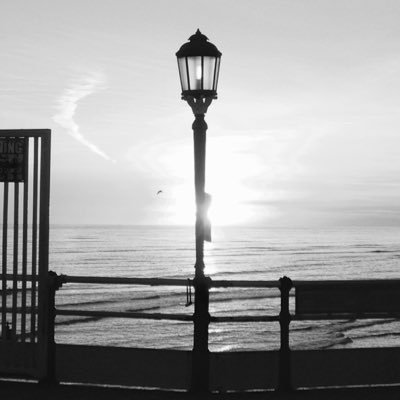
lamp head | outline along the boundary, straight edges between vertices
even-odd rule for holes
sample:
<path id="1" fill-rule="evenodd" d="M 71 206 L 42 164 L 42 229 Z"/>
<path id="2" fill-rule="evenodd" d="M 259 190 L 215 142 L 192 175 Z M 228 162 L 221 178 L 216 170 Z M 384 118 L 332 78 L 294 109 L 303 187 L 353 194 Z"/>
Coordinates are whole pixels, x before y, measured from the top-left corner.
<path id="1" fill-rule="evenodd" d="M 215 45 L 208 41 L 208 38 L 204 35 L 198 29 L 195 34 L 190 37 L 188 42 L 182 45 L 176 54 L 178 62 L 178 66 L 182 90 L 182 98 L 185 99 L 190 96 L 196 98 L 217 98 L 217 89 L 221 56 L 222 54 Z"/>

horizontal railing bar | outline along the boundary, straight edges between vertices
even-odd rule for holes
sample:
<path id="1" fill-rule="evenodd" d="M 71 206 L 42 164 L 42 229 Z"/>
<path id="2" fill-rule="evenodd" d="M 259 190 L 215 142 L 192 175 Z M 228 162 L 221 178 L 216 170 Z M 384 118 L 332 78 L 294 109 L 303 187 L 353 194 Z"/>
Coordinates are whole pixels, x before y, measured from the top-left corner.
<path id="1" fill-rule="evenodd" d="M 193 321 L 193 315 L 177 314 L 155 313 L 127 312 L 119 311 L 104 311 L 82 310 L 58 309 L 56 311 L 57 316 L 71 316 L 106 317 L 108 318 L 113 317 L 120 318 L 143 319 L 164 320 L 187 321 Z"/>
<path id="2" fill-rule="evenodd" d="M 91 276 L 83 276 L 61 275 L 62 278 L 65 283 L 77 283 L 112 284 L 127 284 L 138 285 L 161 286 L 187 286 L 189 280 L 185 279 L 163 278 L 140 278 L 118 277 Z"/>
<path id="3" fill-rule="evenodd" d="M 279 281 L 264 281 L 256 280 L 258 281 L 252 280 L 212 280 L 211 285 L 211 287 L 220 287 L 227 288 L 231 287 L 244 288 L 258 287 L 271 288 L 279 288 L 280 284 L 279 285 Z"/>
<path id="4" fill-rule="evenodd" d="M 380 312 L 378 313 L 334 313 L 304 314 L 296 314 L 292 315 L 291 319 L 300 321 L 305 320 L 345 320 L 352 319 L 350 320 L 357 319 L 387 319 L 396 318 L 394 319 L 400 318 L 400 312 Z"/>
<path id="5" fill-rule="evenodd" d="M 193 279 L 163 278 L 143 278 L 125 277 L 85 276 L 80 276 L 62 275 L 64 282 L 69 283 L 87 283 L 122 284 L 131 284 L 157 286 L 155 285 L 164 286 L 186 286 L 189 284 L 193 287 Z M 272 287 L 279 287 L 279 281 L 255 281 L 245 280 L 239 281 L 219 280 L 211 280 L 211 287 Z"/>
<path id="6" fill-rule="evenodd" d="M 22 312 L 22 307 L 18 307 L 14 309 L 15 308 L 8 307 L 6 309 L 5 307 L 5 312 L 11 313 L 12 312 L 16 312 L 14 313 L 21 314 Z M 38 313 L 38 309 L 36 306 L 33 311 L 32 308 L 33 307 L 28 306 L 24 309 L 27 310 L 23 312 L 33 313 L 32 312 L 32 311 L 37 314 Z"/>
<path id="7" fill-rule="evenodd" d="M 360 319 L 381 319 L 400 318 L 400 312 L 381 312 L 377 313 L 329 313 L 307 314 L 291 314 L 291 319 L 299 321 L 308 320 L 337 320 Z M 144 315 L 157 316 L 157 318 L 149 318 L 152 319 L 170 319 L 168 318 L 162 318 L 162 316 L 178 316 L 179 318 L 182 316 L 187 320 L 192 320 L 192 316 L 183 314 L 142 313 L 127 312 L 121 311 L 102 311 L 61 309 L 57 309 L 57 315 L 69 315 L 96 316 L 115 316 L 131 318 L 136 318 L 136 315 L 140 315 L 140 319 Z M 244 316 L 210 316 L 210 322 L 258 322 L 279 321 L 279 316 Z M 18 314 L 22 312 L 21 306 L 15 309 L 7 307 L 5 312 L 10 312 L 14 311 Z M 31 307 L 27 307 L 27 312 L 32 313 Z M 36 306 L 34 311 L 37 315 L 38 310 Z"/>
<path id="8" fill-rule="evenodd" d="M 211 322 L 219 323 L 230 322 L 270 322 L 279 321 L 279 316 L 231 316 L 213 317 L 213 316 L 209 318 Z"/>
<path id="9" fill-rule="evenodd" d="M 27 275 L 24 276 L 20 274 L 15 276 L 15 278 L 13 274 L 6 274 L 5 277 L 7 281 L 38 281 L 39 279 L 37 276 Z M 0 280 L 3 278 L 3 274 L 0 274 Z"/>
<path id="10" fill-rule="evenodd" d="M 79 283 L 122 284 L 144 285 L 155 286 L 187 286 L 189 282 L 193 287 L 193 279 L 169 278 L 149 278 L 127 277 L 86 276 L 64 275 L 58 275 L 64 283 Z M 400 285 L 400 279 L 376 279 L 372 280 L 315 280 L 311 281 L 307 280 L 296 280 L 292 281 L 294 287 L 309 286 L 320 286 L 331 285 L 350 286 L 387 285 Z M 279 288 L 279 281 L 271 280 L 211 280 L 211 287 L 230 288 L 230 287 L 245 288 L 257 287 L 272 288 Z M 37 281 L 39 277 L 32 277 L 32 275 L 17 275 L 15 278 L 13 274 L 6 274 L 6 279 L 20 281 L 24 280 L 29 281 L 33 280 Z M 0 273 L 0 280 L 4 276 Z"/>
<path id="11" fill-rule="evenodd" d="M 187 286 L 189 282 L 192 287 L 193 285 L 193 279 L 167 278 L 146 278 L 124 277 L 89 276 L 59 275 L 63 282 L 64 283 L 77 283 L 112 284 L 126 284 L 158 286 Z M 219 280 L 214 280 L 210 282 L 212 287 L 243 287 L 241 288 L 250 287 L 279 287 L 279 281 L 253 281 L 243 280 L 239 281 Z M 14 276 L 11 274 L 6 274 L 6 280 L 14 280 Z M 20 281 L 24 279 L 22 275 L 17 275 L 15 280 Z M 26 275 L 26 281 L 32 281 L 32 277 L 31 275 Z M 33 279 L 38 280 L 35 276 Z M 0 280 L 2 276 L 0 273 Z"/>

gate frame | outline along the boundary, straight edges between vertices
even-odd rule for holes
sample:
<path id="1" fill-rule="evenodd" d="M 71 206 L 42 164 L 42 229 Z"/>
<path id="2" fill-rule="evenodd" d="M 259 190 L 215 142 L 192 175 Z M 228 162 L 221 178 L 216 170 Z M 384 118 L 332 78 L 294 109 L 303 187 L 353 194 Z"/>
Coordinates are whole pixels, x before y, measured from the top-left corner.
<path id="1" fill-rule="evenodd" d="M 35 152 L 36 146 L 41 148 L 36 150 L 40 156 L 37 160 L 37 164 L 34 163 L 32 168 L 38 172 L 33 172 L 34 179 L 40 178 L 38 192 L 40 198 L 35 210 L 33 206 L 33 212 L 39 212 L 39 226 L 32 227 L 32 231 L 38 232 L 38 254 L 37 263 L 38 267 L 37 282 L 38 287 L 37 310 L 37 341 L 29 344 L 36 347 L 33 353 L 36 360 L 36 366 L 33 377 L 44 382 L 50 373 L 48 359 L 49 340 L 48 336 L 49 320 L 48 298 L 49 294 L 48 281 L 49 237 L 49 217 L 50 195 L 50 173 L 51 151 L 51 129 L 0 129 L 0 137 L 5 138 L 35 138 Z M 22 368 L 21 373 L 13 371 L 11 375 L 21 375 L 26 376 L 27 372 Z M 29 202 L 23 205 L 23 213 L 29 208 Z M 23 287 L 26 288 L 26 283 L 29 279 L 29 275 L 26 275 Z M 32 259 L 37 256 L 36 249 L 32 255 Z M 23 277 L 16 277 L 17 280 L 22 281 Z M 19 342 L 14 342 L 14 347 L 18 346 Z M 39 166 L 40 161 L 40 171 L 36 170 Z M 30 280 L 36 279 L 31 275 Z M 35 311 L 31 310 L 32 315 Z"/>

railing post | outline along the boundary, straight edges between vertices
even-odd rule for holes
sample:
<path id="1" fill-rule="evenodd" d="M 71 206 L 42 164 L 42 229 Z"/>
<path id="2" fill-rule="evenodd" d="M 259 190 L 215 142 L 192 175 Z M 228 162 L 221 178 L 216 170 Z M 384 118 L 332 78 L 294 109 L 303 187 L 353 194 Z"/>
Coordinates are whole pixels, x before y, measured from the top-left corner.
<path id="1" fill-rule="evenodd" d="M 289 293 L 293 285 L 291 279 L 285 276 L 279 279 L 281 296 L 281 310 L 279 315 L 280 331 L 279 369 L 279 378 L 277 390 L 282 391 L 288 391 L 292 390 L 291 377 L 291 358 L 289 340 L 289 326 L 291 319 L 289 308 Z"/>
<path id="2" fill-rule="evenodd" d="M 40 383 L 49 384 L 57 384 L 58 382 L 56 378 L 56 353 L 55 330 L 55 320 L 56 316 L 55 299 L 56 291 L 61 288 L 63 281 L 63 276 L 58 276 L 54 271 L 49 271 L 48 274 L 47 288 L 48 302 L 47 337 L 47 346 L 46 369 L 46 376 L 40 380 Z"/>
<path id="3" fill-rule="evenodd" d="M 209 391 L 209 360 L 208 337 L 208 327 L 210 322 L 209 307 L 209 289 L 211 285 L 211 278 L 199 275 L 195 277 L 193 281 L 195 291 L 194 314 L 194 344 L 192 354 L 192 369 L 191 386 L 190 391 L 198 393 L 204 393 Z"/>

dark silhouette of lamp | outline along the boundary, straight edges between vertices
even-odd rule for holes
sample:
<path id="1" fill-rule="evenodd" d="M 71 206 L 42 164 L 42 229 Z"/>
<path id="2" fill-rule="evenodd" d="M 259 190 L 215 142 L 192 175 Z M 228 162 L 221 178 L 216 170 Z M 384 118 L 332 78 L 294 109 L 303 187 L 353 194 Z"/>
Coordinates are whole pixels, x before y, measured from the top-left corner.
<path id="1" fill-rule="evenodd" d="M 221 53 L 213 44 L 209 42 L 207 37 L 198 30 L 189 38 L 189 42 L 183 44 L 176 54 L 182 90 L 182 99 L 188 103 L 194 113 L 195 119 L 192 126 L 194 134 L 194 161 L 195 183 L 196 213 L 196 223 L 195 227 L 196 247 L 195 277 L 193 281 L 195 292 L 194 315 L 194 339 L 191 390 L 197 392 L 209 391 L 209 363 L 208 340 L 208 327 L 210 320 L 209 311 L 209 288 L 212 281 L 204 275 L 204 240 L 211 241 L 211 230 L 209 221 L 207 217 L 207 212 L 211 198 L 205 191 L 205 171 L 206 137 L 207 125 L 204 118 L 208 108 L 213 99 L 217 99 L 217 90 Z"/>
<path id="2" fill-rule="evenodd" d="M 198 99 L 203 98 L 212 99 L 217 98 L 217 90 L 219 70 L 220 66 L 221 52 L 209 41 L 207 37 L 197 30 L 197 32 L 189 38 L 189 42 L 183 44 L 176 54 L 178 61 L 178 65 L 182 89 L 182 99 L 187 100 L 190 98 Z"/>
<path id="3" fill-rule="evenodd" d="M 195 183 L 196 205 L 196 276 L 200 276 L 204 275 L 204 266 L 203 243 L 205 239 L 210 241 L 210 229 L 207 217 L 207 209 L 210 202 L 210 197 L 204 192 L 205 181 L 206 131 L 208 127 L 204 118 L 206 112 L 213 99 L 217 99 L 217 88 L 220 65 L 221 53 L 214 44 L 210 43 L 207 37 L 197 30 L 197 32 L 189 38 L 189 42 L 183 44 L 176 54 L 177 58 L 182 90 L 182 99 L 186 101 L 190 106 L 195 116 L 195 120 L 192 127 L 194 132 Z"/>

